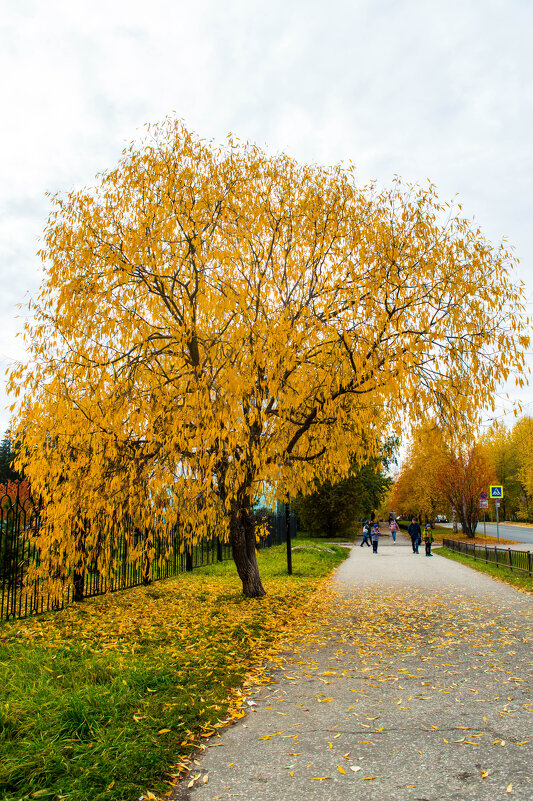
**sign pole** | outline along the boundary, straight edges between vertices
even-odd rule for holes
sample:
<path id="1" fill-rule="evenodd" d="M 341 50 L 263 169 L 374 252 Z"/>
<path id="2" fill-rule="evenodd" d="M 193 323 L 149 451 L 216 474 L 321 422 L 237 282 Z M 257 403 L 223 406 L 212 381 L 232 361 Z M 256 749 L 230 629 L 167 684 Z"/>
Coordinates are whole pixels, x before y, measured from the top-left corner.
<path id="1" fill-rule="evenodd" d="M 502 485 L 491 485 L 489 488 L 490 498 L 495 500 L 496 515 L 497 533 L 497 540 L 499 543 L 499 505 L 501 500 L 504 496 L 504 489 Z"/>
<path id="2" fill-rule="evenodd" d="M 484 521 L 483 519 L 484 525 L 484 536 L 486 539 L 486 517 L 485 508 L 483 511 L 483 515 Z"/>

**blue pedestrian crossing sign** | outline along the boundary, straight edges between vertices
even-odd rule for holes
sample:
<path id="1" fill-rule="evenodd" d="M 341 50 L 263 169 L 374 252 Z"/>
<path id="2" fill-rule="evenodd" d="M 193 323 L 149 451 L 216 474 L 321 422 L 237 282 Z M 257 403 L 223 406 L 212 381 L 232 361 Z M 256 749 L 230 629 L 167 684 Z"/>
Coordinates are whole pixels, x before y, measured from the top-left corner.
<path id="1" fill-rule="evenodd" d="M 499 485 L 491 485 L 489 489 L 490 489 L 490 498 L 493 499 L 502 499 L 503 497 L 503 486 Z"/>

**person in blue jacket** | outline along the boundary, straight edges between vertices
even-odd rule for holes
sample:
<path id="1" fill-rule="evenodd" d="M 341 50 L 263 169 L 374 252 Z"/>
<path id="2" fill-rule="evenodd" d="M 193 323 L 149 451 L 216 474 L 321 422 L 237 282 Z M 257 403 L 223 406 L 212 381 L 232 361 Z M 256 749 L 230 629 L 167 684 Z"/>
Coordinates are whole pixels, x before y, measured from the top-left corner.
<path id="1" fill-rule="evenodd" d="M 371 536 L 373 551 L 373 553 L 377 553 L 378 551 L 379 533 L 380 535 L 379 525 L 376 523 L 373 524 Z"/>
<path id="2" fill-rule="evenodd" d="M 361 544 L 361 548 L 365 543 L 369 548 L 370 546 L 370 539 L 371 527 L 370 522 L 371 521 L 367 520 L 364 525 L 363 528 L 363 538 Z"/>

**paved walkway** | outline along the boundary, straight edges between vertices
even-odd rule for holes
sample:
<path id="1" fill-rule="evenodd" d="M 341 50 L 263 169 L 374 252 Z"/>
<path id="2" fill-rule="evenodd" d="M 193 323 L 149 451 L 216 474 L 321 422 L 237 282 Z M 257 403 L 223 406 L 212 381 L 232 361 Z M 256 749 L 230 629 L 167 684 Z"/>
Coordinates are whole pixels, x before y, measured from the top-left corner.
<path id="1" fill-rule="evenodd" d="M 319 634 L 296 647 L 274 671 L 270 683 L 259 690 L 247 716 L 212 739 L 197 761 L 193 788 L 182 782 L 175 798 L 202 801 L 454 801 L 532 800 L 533 796 L 533 702 L 531 695 L 531 654 L 533 603 L 531 597 L 455 562 L 436 556 L 414 555 L 405 536 L 396 545 L 382 540 L 378 553 L 356 546 L 334 576 L 337 596 Z"/>

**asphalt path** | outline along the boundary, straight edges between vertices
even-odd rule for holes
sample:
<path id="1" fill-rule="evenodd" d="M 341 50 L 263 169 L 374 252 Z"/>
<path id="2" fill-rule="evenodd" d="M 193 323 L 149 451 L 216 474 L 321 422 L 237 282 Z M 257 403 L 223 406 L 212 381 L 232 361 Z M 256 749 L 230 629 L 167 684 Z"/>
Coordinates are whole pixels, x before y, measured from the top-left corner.
<path id="1" fill-rule="evenodd" d="M 173 798 L 182 801 L 499 801 L 532 801 L 533 709 L 531 659 L 533 604 L 531 596 L 442 556 L 415 555 L 403 534 L 396 546 L 384 536 L 375 555 L 369 548 L 353 547 L 348 559 L 338 568 L 328 588 L 328 602 L 313 633 L 293 642 L 270 666 L 267 681 L 248 696 L 248 715 L 206 742 Z"/>
<path id="2" fill-rule="evenodd" d="M 499 524 L 499 534 L 500 538 L 510 540 L 528 545 L 533 546 L 533 527 L 518 526 Z M 497 528 L 496 523 L 490 523 L 486 522 L 486 533 L 488 536 L 497 537 Z M 484 532 L 483 522 L 481 521 L 477 525 L 476 536 L 482 536 Z M 452 530 L 452 523 L 446 524 L 438 524 Z M 526 550 L 531 550 L 531 548 L 526 548 Z"/>

